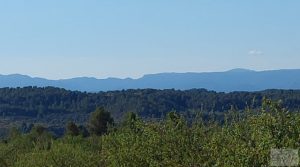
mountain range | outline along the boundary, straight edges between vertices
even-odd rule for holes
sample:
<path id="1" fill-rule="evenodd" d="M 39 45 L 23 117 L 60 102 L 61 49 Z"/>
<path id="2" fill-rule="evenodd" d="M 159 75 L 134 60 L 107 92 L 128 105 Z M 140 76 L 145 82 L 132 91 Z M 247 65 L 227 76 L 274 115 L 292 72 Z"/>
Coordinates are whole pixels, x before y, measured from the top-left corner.
<path id="1" fill-rule="evenodd" d="M 300 69 L 286 69 L 280 70 L 256 71 L 245 69 L 234 69 L 229 71 L 221 72 L 185 73 L 169 73 L 149 74 L 137 79 L 128 78 L 124 79 L 115 78 L 99 79 L 88 77 L 81 77 L 69 79 L 54 80 L 50 80 L 42 78 L 36 78 L 24 75 L 17 74 L 7 75 L 0 75 L 0 87 L 13 87 L 11 88 L 20 87 L 32 86 L 43 87 L 50 86 L 62 88 L 69 90 L 83 91 L 90 92 L 107 91 L 129 89 L 142 89 L 146 88 L 161 89 L 177 89 L 184 90 L 196 88 L 203 88 L 220 92 L 245 91 L 256 91 L 268 89 L 300 89 Z"/>

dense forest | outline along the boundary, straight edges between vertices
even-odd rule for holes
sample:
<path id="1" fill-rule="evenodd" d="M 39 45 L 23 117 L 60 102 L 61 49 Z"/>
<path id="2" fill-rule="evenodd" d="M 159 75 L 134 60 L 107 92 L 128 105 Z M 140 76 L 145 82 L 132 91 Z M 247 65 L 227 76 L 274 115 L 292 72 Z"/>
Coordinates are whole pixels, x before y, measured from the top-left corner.
<path id="1" fill-rule="evenodd" d="M 90 113 L 94 111 L 97 107 L 102 107 L 111 113 L 116 122 L 120 121 L 127 112 L 131 112 L 135 113 L 140 117 L 146 120 L 155 120 L 164 118 L 171 111 L 175 111 L 184 116 L 188 120 L 192 119 L 196 113 L 200 112 L 208 114 L 214 113 L 219 115 L 221 120 L 225 111 L 232 110 L 241 111 L 248 107 L 254 109 L 259 108 L 264 97 L 280 102 L 282 106 L 291 111 L 297 111 L 300 107 L 300 90 L 269 90 L 257 92 L 242 92 L 220 93 L 203 89 L 195 89 L 183 91 L 171 89 L 167 90 L 143 89 L 92 93 L 73 91 L 51 87 L 37 88 L 39 87 L 26 87 L 22 88 L 0 88 L 0 136 L 8 135 L 8 129 L 12 126 L 23 126 L 25 129 L 37 123 L 42 124 L 49 127 L 49 129 L 59 136 L 63 135 L 65 124 L 69 121 L 73 121 L 78 124 L 85 125 L 89 117 Z"/>
<path id="2" fill-rule="evenodd" d="M 280 106 L 281 104 L 267 99 L 263 99 L 261 107 L 255 110 L 249 108 L 245 109 L 243 113 L 236 111 L 225 112 L 223 124 L 219 122 L 211 116 L 207 121 L 203 121 L 203 115 L 199 112 L 193 121 L 187 121 L 183 115 L 175 112 L 169 112 L 163 120 L 155 121 L 146 121 L 138 117 L 135 113 L 129 112 L 126 115 L 119 123 L 115 123 L 109 112 L 102 108 L 98 108 L 91 114 L 87 123 L 87 129 L 83 129 L 74 122 L 69 122 L 66 126 L 66 132 L 63 137 L 57 138 L 53 137 L 46 128 L 40 125 L 34 125 L 28 132 L 23 132 L 17 128 L 11 128 L 8 138 L 0 142 L 0 167 L 54 167 L 69 166 L 92 167 L 138 167 L 142 166 L 149 167 L 194 167 L 202 166 L 206 167 L 217 166 L 227 167 L 238 166 L 287 166 L 291 165 L 286 159 L 282 162 L 271 156 L 271 149 L 299 148 L 300 124 L 300 116 L 299 112 L 290 112 Z M 298 163 L 299 159 L 293 164 Z"/>
<path id="3" fill-rule="evenodd" d="M 206 112 L 223 112 L 231 109 L 242 110 L 248 107 L 255 108 L 261 106 L 261 102 L 264 97 L 274 100 L 281 100 L 284 107 L 292 111 L 300 109 L 300 90 L 269 90 L 257 92 L 243 92 L 219 93 L 212 91 L 208 91 L 204 89 L 195 89 L 183 91 L 171 89 L 169 90 L 142 89 L 91 93 L 72 91 L 51 87 L 40 88 L 34 87 L 27 87 L 23 88 L 0 88 L 0 115 L 4 117 L 9 116 L 40 117 L 46 116 L 50 114 L 85 114 L 94 111 L 96 107 L 103 107 L 108 111 L 116 118 L 121 118 L 125 112 L 131 111 L 144 118 L 154 117 L 158 118 L 173 110 L 184 113 L 188 111 L 194 110 Z"/>

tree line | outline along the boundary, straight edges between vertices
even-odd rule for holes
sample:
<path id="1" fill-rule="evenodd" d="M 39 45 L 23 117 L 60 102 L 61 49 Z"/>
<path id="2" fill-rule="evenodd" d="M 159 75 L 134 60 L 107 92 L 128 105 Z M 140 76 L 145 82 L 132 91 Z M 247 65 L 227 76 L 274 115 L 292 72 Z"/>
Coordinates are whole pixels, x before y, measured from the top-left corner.
<path id="1" fill-rule="evenodd" d="M 144 89 L 115 91 L 92 93 L 73 91 L 51 87 L 37 88 L 39 87 L 25 87 L 23 88 L 0 88 L 0 117 L 19 116 L 38 118 L 42 118 L 51 114 L 72 114 L 76 113 L 83 114 L 87 114 L 92 112 L 98 107 L 103 107 L 112 114 L 114 118 L 121 118 L 126 112 L 130 111 L 138 114 L 143 118 L 159 118 L 166 115 L 169 111 L 174 110 L 183 113 L 188 113 L 188 111 L 215 112 L 222 112 L 230 110 L 233 108 L 236 110 L 242 110 L 247 107 L 258 108 L 263 104 L 261 102 L 264 97 L 274 100 L 281 100 L 282 105 L 291 111 L 299 110 L 300 106 L 300 90 L 268 90 L 256 92 L 235 92 L 227 93 L 210 91 L 203 89 L 194 89 L 185 91 L 170 89 L 166 90 Z"/>

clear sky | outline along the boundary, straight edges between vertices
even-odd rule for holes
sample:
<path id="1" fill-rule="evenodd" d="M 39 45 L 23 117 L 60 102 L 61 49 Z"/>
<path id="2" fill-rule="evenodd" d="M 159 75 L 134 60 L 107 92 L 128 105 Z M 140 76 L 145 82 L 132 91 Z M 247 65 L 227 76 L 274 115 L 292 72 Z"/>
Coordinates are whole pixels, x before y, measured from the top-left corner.
<path id="1" fill-rule="evenodd" d="M 7 74 L 18 73 L 53 79 L 81 76 L 88 76 L 100 78 L 113 77 L 131 77 L 136 78 L 148 73 L 222 71 L 234 68 L 247 68 L 256 70 L 294 68 L 300 68 L 300 0 L 294 0 L 148 0 L 20 0 L 0 0 L 0 74 Z"/>

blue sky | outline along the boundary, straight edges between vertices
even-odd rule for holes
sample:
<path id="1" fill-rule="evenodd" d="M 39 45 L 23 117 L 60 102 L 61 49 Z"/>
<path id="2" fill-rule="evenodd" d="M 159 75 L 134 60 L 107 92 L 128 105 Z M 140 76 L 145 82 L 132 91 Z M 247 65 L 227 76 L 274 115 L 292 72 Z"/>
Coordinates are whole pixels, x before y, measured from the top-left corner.
<path id="1" fill-rule="evenodd" d="M 10 0 L 0 2 L 0 74 L 18 73 L 53 79 L 64 78 L 69 78 L 77 76 L 91 76 L 99 78 L 114 77 L 131 77 L 136 78 L 148 73 L 171 72 L 188 72 L 223 71 L 238 67 L 258 70 L 292 68 L 300 68 L 300 0 L 250 0 L 246 1 L 236 0 L 153 0 L 149 1 L 133 0 L 50 0 L 46 1 L 36 0 Z"/>

